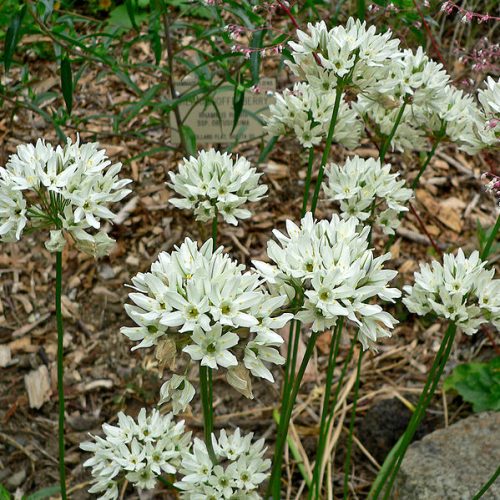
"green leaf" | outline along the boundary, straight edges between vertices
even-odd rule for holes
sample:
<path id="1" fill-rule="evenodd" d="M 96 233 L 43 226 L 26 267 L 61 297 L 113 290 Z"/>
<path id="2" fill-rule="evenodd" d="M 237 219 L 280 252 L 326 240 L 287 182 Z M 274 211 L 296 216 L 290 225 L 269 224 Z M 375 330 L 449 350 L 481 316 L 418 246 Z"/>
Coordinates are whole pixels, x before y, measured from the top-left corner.
<path id="1" fill-rule="evenodd" d="M 44 488 L 43 488 L 32 494 L 31 494 L 24 498 L 24 500 L 44 500 L 49 498 L 60 493 L 60 488 L 59 484 L 52 486 Z"/>
<path id="2" fill-rule="evenodd" d="M 250 69 L 252 77 L 251 85 L 255 85 L 259 82 L 260 76 L 260 72 L 261 52 L 258 50 L 256 50 L 251 53 L 250 58 Z M 256 49 L 262 48 L 263 41 L 266 30 L 262 30 L 255 32 L 252 38 L 250 47 Z"/>
<path id="3" fill-rule="evenodd" d="M 234 112 L 232 129 L 231 134 L 233 133 L 237 125 L 243 109 L 245 94 L 245 87 L 241 85 L 235 85 L 234 89 L 233 100 L 233 112 Z"/>
<path id="4" fill-rule="evenodd" d="M 196 137 L 193 131 L 190 127 L 186 125 L 181 125 L 181 131 L 185 140 L 185 144 L 188 155 L 195 156 L 197 152 Z"/>
<path id="5" fill-rule="evenodd" d="M 19 34 L 21 25 L 27 8 L 27 4 L 23 4 L 23 5 L 14 16 L 9 27 L 7 31 L 5 40 L 4 59 L 4 66 L 6 73 L 9 70 L 16 47 L 20 37 Z"/>
<path id="6" fill-rule="evenodd" d="M 61 79 L 61 83 L 62 91 L 68 114 L 71 114 L 73 101 L 73 83 L 71 65 L 70 61 L 67 54 L 62 56 L 60 65 Z"/>
<path id="7" fill-rule="evenodd" d="M 131 24 L 135 30 L 138 30 L 138 28 L 135 16 L 135 8 L 134 1 L 132 0 L 125 0 L 125 4 L 128 16 L 131 22 Z"/>
<path id="8" fill-rule="evenodd" d="M 487 363 L 467 363 L 457 366 L 449 377 L 444 381 L 444 390 L 455 390 L 466 401 L 472 404 L 473 410 L 477 412 L 492 410 L 496 411 L 500 411 L 500 355 Z"/>
<path id="9" fill-rule="evenodd" d="M 1 484 L 0 485 L 0 500 L 9 500 L 12 498 L 8 490 Z"/>

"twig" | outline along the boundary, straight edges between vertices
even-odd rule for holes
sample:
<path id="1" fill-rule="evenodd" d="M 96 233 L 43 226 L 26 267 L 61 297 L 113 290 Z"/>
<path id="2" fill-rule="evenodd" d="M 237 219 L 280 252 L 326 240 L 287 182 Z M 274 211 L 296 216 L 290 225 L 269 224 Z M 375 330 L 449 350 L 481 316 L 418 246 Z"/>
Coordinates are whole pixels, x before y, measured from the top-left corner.
<path id="1" fill-rule="evenodd" d="M 409 206 L 410 210 L 414 216 L 415 216 L 420 227 L 427 237 L 432 246 L 437 253 L 438 255 L 442 256 L 443 253 L 439 247 L 437 246 L 432 237 L 425 226 L 425 225 L 416 211 L 411 202 L 410 201 Z"/>

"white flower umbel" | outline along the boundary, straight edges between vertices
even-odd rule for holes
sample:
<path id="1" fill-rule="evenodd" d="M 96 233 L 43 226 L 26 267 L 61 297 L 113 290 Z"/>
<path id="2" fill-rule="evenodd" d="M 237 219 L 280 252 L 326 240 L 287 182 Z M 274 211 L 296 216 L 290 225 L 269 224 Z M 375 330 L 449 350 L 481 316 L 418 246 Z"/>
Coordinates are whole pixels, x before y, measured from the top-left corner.
<path id="1" fill-rule="evenodd" d="M 134 341 L 140 341 L 133 349 L 156 345 L 161 338 L 166 336 L 174 341 L 178 352 L 188 353 L 190 359 L 213 369 L 234 367 L 242 362 L 255 376 L 274 381 L 266 367 L 267 363 L 282 364 L 284 360 L 277 349 L 284 340 L 272 330 L 281 327 L 292 318 L 292 314 L 284 314 L 279 310 L 286 300 L 286 296 L 270 296 L 257 273 L 249 271 L 225 254 L 222 247 L 212 251 L 212 240 L 208 240 L 199 250 L 196 242 L 187 239 L 171 253 L 161 253 L 149 272 L 136 275 L 132 280 L 135 291 L 129 295 L 134 305 L 125 305 L 127 313 L 137 326 L 121 328 L 121 332 Z"/>
<path id="2" fill-rule="evenodd" d="M 286 223 L 288 236 L 274 229 L 275 236 L 278 242 L 272 240 L 268 242 L 267 254 L 274 265 L 254 261 L 255 266 L 272 285 L 295 291 L 297 300 L 304 296 L 305 300 L 295 317 L 306 323 L 312 323 L 312 331 L 322 331 L 335 325 L 339 316 L 346 317 L 359 327 L 359 338 L 364 348 L 375 348 L 375 343 L 379 338 L 391 336 L 391 330 L 397 321 L 379 305 L 371 303 L 374 298 L 390 301 L 400 296 L 399 290 L 388 287 L 388 282 L 396 276 L 397 272 L 383 269 L 383 264 L 391 257 L 390 253 L 375 258 L 372 251 L 368 246 L 369 226 L 359 230 L 359 220 L 352 218 L 344 221 L 335 214 L 330 221 L 322 220 L 318 222 L 314 220 L 311 213 L 307 213 L 298 226 L 288 219 Z"/>
<path id="3" fill-rule="evenodd" d="M 404 180 L 397 180 L 399 174 L 391 172 L 391 164 L 380 165 L 380 160 L 371 158 L 365 160 L 355 156 L 346 161 L 344 165 L 328 164 L 325 170 L 327 180 L 324 184 L 324 190 L 327 198 L 340 203 L 341 214 L 344 219 L 354 217 L 360 221 L 365 221 L 374 215 L 376 224 L 381 226 L 385 234 L 394 234 L 395 229 L 399 226 L 399 213 L 408 210 L 407 203 L 412 195 L 412 191 L 404 187 Z"/>
<path id="4" fill-rule="evenodd" d="M 406 50 L 401 53 L 401 57 L 393 60 L 385 68 L 386 74 L 379 82 L 364 95 L 360 95 L 353 108 L 371 124 L 375 133 L 384 139 L 390 135 L 400 111 L 402 112 L 400 122 L 391 141 L 390 147 L 401 151 L 408 150 L 424 150 L 427 144 L 424 131 L 427 126 L 427 117 L 432 114 L 443 110 L 443 104 L 446 99 L 445 93 L 449 80 L 449 76 L 440 64 L 428 58 L 420 46 L 417 51 Z"/>
<path id="5" fill-rule="evenodd" d="M 467 258 L 460 248 L 457 255 L 445 254 L 443 258 L 443 264 L 433 260 L 432 265 L 426 264 L 421 264 L 420 271 L 415 273 L 415 284 L 404 288 L 407 296 L 402 300 L 410 312 L 422 315 L 432 313 L 454 322 L 459 327 L 468 335 L 475 334 L 482 323 L 492 323 L 495 327 L 500 328 L 500 279 L 493 279 L 495 271 L 485 269 L 486 262 L 481 261 L 479 254 L 476 250 Z"/>
<path id="6" fill-rule="evenodd" d="M 101 229 L 101 222 L 112 221 L 114 216 L 108 206 L 123 199 L 131 191 L 124 187 L 132 181 L 116 177 L 122 168 L 120 163 L 111 165 L 104 150 L 99 150 L 97 143 L 80 144 L 79 138 L 75 144 L 69 139 L 64 147 L 55 147 L 39 139 L 36 144 L 20 145 L 4 167 L 0 168 L 0 241 L 14 241 L 20 239 L 25 228 L 50 231 L 50 238 L 45 245 L 52 252 L 61 251 L 65 244 L 65 235 L 69 235 L 80 250 L 95 256 L 101 256 L 108 253 L 114 242 Z"/>
<path id="7" fill-rule="evenodd" d="M 374 25 L 367 29 L 366 23 L 350 18 L 345 26 L 337 26 L 329 30 L 324 22 L 314 24 L 308 23 L 307 32 L 297 31 L 298 42 L 288 42 L 292 49 L 292 61 L 286 62 L 294 73 L 320 91 L 329 92 L 335 89 L 340 78 L 348 85 L 364 91 L 376 86 L 379 79 L 385 77 L 385 66 L 393 60 L 400 57 L 399 47 L 399 40 L 393 39 L 390 30 L 385 33 L 377 34 Z"/>
<path id="8" fill-rule="evenodd" d="M 264 197 L 268 187 L 258 183 L 261 175 L 244 157 L 237 157 L 235 161 L 228 152 L 223 154 L 211 148 L 209 151 L 202 151 L 195 157 L 184 158 L 180 164 L 178 173 L 169 172 L 171 182 L 167 184 L 181 197 L 168 200 L 177 208 L 193 210 L 197 220 L 204 222 L 210 221 L 219 214 L 230 224 L 237 225 L 239 219 L 245 219 L 251 217 L 251 212 L 242 206 L 246 203 L 259 201 Z"/>
<path id="9" fill-rule="evenodd" d="M 267 120 L 266 129 L 271 136 L 286 135 L 294 135 L 303 147 L 309 148 L 319 144 L 326 138 L 331 119 L 335 101 L 335 93 L 318 91 L 314 89 L 307 83 L 296 83 L 292 90 L 286 90 L 281 94 L 275 93 L 276 102 L 270 106 L 270 113 L 263 118 Z M 352 110 L 346 101 L 342 99 L 339 109 L 336 125 L 332 141 L 352 150 L 358 146 L 364 129 L 363 124 L 356 112 Z"/>
<path id="10" fill-rule="evenodd" d="M 242 436 L 240 430 L 236 429 L 233 434 L 227 434 L 225 430 L 221 430 L 218 441 L 212 433 L 212 442 L 217 464 L 212 463 L 205 443 L 195 437 L 192 452 L 187 451 L 183 453 L 180 472 L 185 476 L 174 485 L 181 490 L 181 498 L 188 500 L 209 500 L 232 499 L 244 500 L 262 498 L 258 493 L 259 486 L 266 480 L 271 463 L 268 459 L 263 458 L 265 451 L 263 438 L 252 444 L 253 433 Z"/>
<path id="11" fill-rule="evenodd" d="M 163 416 L 157 410 L 153 410 L 148 417 L 144 408 L 139 413 L 137 421 L 121 412 L 118 415 L 118 425 L 114 426 L 107 424 L 103 424 L 104 437 L 92 436 L 93 440 L 85 442 L 80 445 L 81 449 L 94 454 L 82 465 L 92 468 L 93 485 L 88 492 L 98 494 L 98 498 L 105 499 L 118 499 L 118 482 L 125 478 L 136 487 L 142 489 L 151 489 L 155 487 L 157 481 L 157 477 L 163 474 L 175 474 L 180 466 L 182 454 L 189 450 L 191 443 L 191 432 L 185 432 L 183 421 L 175 423 L 172 412 Z"/>

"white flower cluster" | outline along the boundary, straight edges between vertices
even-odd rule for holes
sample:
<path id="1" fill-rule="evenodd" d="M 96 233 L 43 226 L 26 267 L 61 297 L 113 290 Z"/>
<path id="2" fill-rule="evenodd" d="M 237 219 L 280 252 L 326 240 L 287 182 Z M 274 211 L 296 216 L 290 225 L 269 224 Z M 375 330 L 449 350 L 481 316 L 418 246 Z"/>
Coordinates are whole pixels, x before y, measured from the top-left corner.
<path id="1" fill-rule="evenodd" d="M 430 59 L 420 46 L 416 51 L 399 49 L 399 40 L 393 38 L 390 32 L 376 33 L 374 26 L 367 28 L 366 24 L 350 18 L 345 27 L 337 26 L 329 30 L 324 22 L 308 25 L 307 32 L 297 31 L 298 42 L 288 42 L 292 50 L 292 61 L 286 61 L 293 73 L 303 80 L 291 90 L 277 96 L 268 121 L 268 131 L 274 135 L 293 133 L 304 147 L 318 145 L 325 136 L 331 117 L 332 103 L 335 99 L 335 90 L 339 84 L 349 92 L 349 102 L 342 98 L 340 111 L 339 130 L 335 129 L 334 140 L 350 149 L 356 146 L 363 132 L 362 119 L 382 143 L 390 135 L 402 106 L 406 103 L 398 126 L 391 141 L 390 148 L 400 150 L 426 150 L 429 137 L 456 143 L 459 148 L 471 154 L 498 143 L 499 103 L 500 87 L 498 81 L 488 78 L 485 89 L 479 91 L 478 97 L 482 110 L 473 96 L 465 95 L 450 83 L 450 78 L 442 65 Z M 349 138 L 348 127 L 342 126 L 342 114 L 354 133 Z"/>
<path id="2" fill-rule="evenodd" d="M 406 205 L 412 194 L 412 190 L 405 188 L 403 180 L 397 180 L 399 174 L 390 173 L 391 165 L 387 164 L 382 166 L 380 160 L 371 158 L 365 160 L 355 156 L 348 159 L 343 166 L 335 164 L 328 164 L 325 170 L 327 180 L 324 184 L 324 190 L 327 198 L 334 201 L 340 202 L 341 216 L 345 219 L 353 217 L 360 221 L 365 221 L 375 214 L 375 223 L 381 226 L 385 234 L 393 234 L 400 223 L 399 216 L 401 212 L 409 210 Z"/>
<path id="3" fill-rule="evenodd" d="M 270 240 L 267 250 L 268 256 L 275 265 L 258 262 L 253 263 L 266 279 L 275 286 L 287 290 L 289 296 L 298 298 L 305 296 L 304 304 L 295 317 L 305 323 L 312 323 L 312 331 L 322 331 L 334 326 L 339 316 L 346 317 L 359 327 L 359 339 L 365 349 L 375 347 L 374 343 L 381 337 L 388 337 L 397 321 L 379 305 L 370 303 L 373 298 L 377 297 L 382 300 L 392 301 L 401 295 L 399 290 L 388 287 L 388 282 L 396 276 L 397 272 L 383 269 L 383 264 L 391 257 L 390 253 L 375 258 L 368 246 L 369 227 L 358 230 L 358 221 L 353 218 L 344 221 L 335 214 L 330 221 L 322 220 L 318 222 L 314 220 L 311 213 L 307 213 L 301 222 L 300 228 L 288 219 L 286 223 L 288 236 L 274 229 L 275 236 L 279 243 Z"/>
<path id="4" fill-rule="evenodd" d="M 456 256 L 451 254 L 444 254 L 443 264 L 433 260 L 432 265 L 426 264 L 421 264 L 420 271 L 415 273 L 415 284 L 404 288 L 407 295 L 403 300 L 409 311 L 422 316 L 432 312 L 439 316 L 454 322 L 468 335 L 474 334 L 481 324 L 489 322 L 499 329 L 500 325 L 500 279 L 493 279 L 495 271 L 485 269 L 486 262 L 481 261 L 479 254 L 476 250 L 467 258 L 460 248 Z"/>
<path id="5" fill-rule="evenodd" d="M 335 102 L 335 93 L 327 92 L 317 92 L 307 83 L 301 82 L 295 84 L 292 90 L 285 90 L 282 94 L 276 93 L 276 102 L 270 106 L 270 114 L 265 128 L 270 135 L 275 136 L 292 134 L 296 136 L 301 145 L 306 148 L 310 148 L 321 143 L 327 135 Z M 342 99 L 339 110 L 332 142 L 338 143 L 349 149 L 353 149 L 358 146 L 363 130 L 363 124 L 360 118 L 354 110 L 350 108 L 346 101 Z"/>
<path id="6" fill-rule="evenodd" d="M 137 488 L 146 489 L 155 488 L 157 477 L 164 473 L 169 474 L 175 474 L 181 463 L 181 453 L 186 451 L 191 446 L 191 433 L 184 430 L 184 421 L 175 422 L 171 413 L 162 416 L 157 410 L 153 410 L 148 417 L 144 408 L 139 413 L 137 421 L 121 412 L 118 415 L 118 425 L 114 426 L 107 424 L 102 425 L 105 437 L 93 436 L 93 441 L 88 441 L 81 444 L 80 448 L 93 454 L 83 465 L 92 468 L 94 483 L 88 492 L 99 494 L 99 498 L 109 500 L 118 498 L 118 481 L 124 477 Z"/>
<path id="7" fill-rule="evenodd" d="M 22 145 L 18 146 L 17 153 L 11 156 L 5 168 L 0 168 L 0 241 L 14 241 L 20 239 L 24 229 L 29 225 L 35 229 L 50 229 L 50 238 L 46 245 L 50 251 L 61 251 L 65 244 L 64 232 L 70 235 L 79 249 L 94 256 L 101 256 L 108 253 L 114 242 L 104 231 L 99 231 L 102 221 L 112 220 L 114 215 L 107 206 L 121 200 L 131 191 L 124 188 L 132 180 L 116 178 L 121 168 L 121 163 L 111 165 L 104 150 L 99 150 L 96 143 L 79 144 L 79 138 L 75 144 L 69 138 L 64 148 L 38 140 L 36 144 Z"/>
<path id="8" fill-rule="evenodd" d="M 212 434 L 212 443 L 218 464 L 213 464 L 204 441 L 195 438 L 192 452 L 184 451 L 181 466 L 181 471 L 184 475 L 181 481 L 174 484 L 182 491 L 181 498 L 188 500 L 219 500 L 223 499 L 240 500 L 256 500 L 261 498 L 257 491 L 258 486 L 268 477 L 267 473 L 271 465 L 270 460 L 263 458 L 265 451 L 263 438 L 252 444 L 253 433 L 241 436 L 240 430 L 236 429 L 234 433 L 228 435 L 225 430 L 221 430 L 219 440 Z"/>
<path id="9" fill-rule="evenodd" d="M 245 219 L 251 217 L 251 212 L 241 206 L 248 202 L 255 202 L 260 200 L 264 197 L 267 190 L 267 185 L 259 185 L 258 181 L 262 174 L 257 173 L 255 168 L 243 157 L 238 157 L 235 162 L 230 154 L 217 151 L 211 149 L 207 151 L 202 150 L 197 157 L 185 158 L 180 164 L 178 173 L 169 172 L 171 183 L 167 184 L 182 198 L 173 198 L 168 201 L 178 208 L 193 210 L 197 221 L 209 221 L 220 214 L 227 223 L 238 225 L 238 219 Z"/>
<path id="10" fill-rule="evenodd" d="M 196 242 L 187 239 L 171 253 L 161 253 L 149 272 L 136 275 L 132 280 L 135 291 L 129 295 L 134 305 L 125 305 L 127 313 L 137 326 L 121 328 L 121 332 L 134 341 L 141 341 L 133 349 L 156 345 L 164 335 L 174 340 L 178 348 L 189 355 L 192 360 L 214 369 L 221 367 L 232 370 L 241 363 L 255 376 L 274 381 L 266 363 L 281 364 L 285 361 L 276 348 L 284 341 L 274 330 L 283 327 L 291 318 L 292 314 L 282 314 L 279 309 L 286 302 L 286 296 L 272 296 L 262 287 L 259 275 L 254 272 L 244 272 L 244 267 L 223 253 L 222 246 L 213 252 L 212 240 L 208 240 L 199 250 Z"/>
<path id="11" fill-rule="evenodd" d="M 366 23 L 350 18 L 345 26 L 337 26 L 329 30 L 324 21 L 314 24 L 308 23 L 308 33 L 301 31 L 297 31 L 299 42 L 288 42 L 292 49 L 293 61 L 286 61 L 294 74 L 305 80 L 320 92 L 330 92 L 335 89 L 340 79 L 349 80 L 350 84 L 360 90 L 366 91 L 373 87 L 378 85 L 379 80 L 385 76 L 385 68 L 389 62 L 399 57 L 399 39 L 393 39 L 390 31 L 377 34 L 374 25 L 367 29 Z"/>

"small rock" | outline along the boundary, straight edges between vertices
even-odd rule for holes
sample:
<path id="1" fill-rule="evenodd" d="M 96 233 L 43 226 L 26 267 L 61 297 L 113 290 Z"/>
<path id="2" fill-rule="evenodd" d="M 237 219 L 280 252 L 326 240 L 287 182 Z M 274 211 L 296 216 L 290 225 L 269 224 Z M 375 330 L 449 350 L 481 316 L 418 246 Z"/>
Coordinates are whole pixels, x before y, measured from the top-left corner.
<path id="1" fill-rule="evenodd" d="M 382 399 L 377 402 L 366 412 L 361 423 L 359 431 L 359 436 L 363 444 L 377 461 L 382 464 L 386 456 L 391 450 L 405 430 L 411 417 L 411 412 L 398 398 Z M 424 420 L 417 431 L 415 439 L 419 439 L 433 430 L 427 420 Z"/>
<path id="2" fill-rule="evenodd" d="M 500 412 L 486 412 L 468 417 L 447 428 L 438 430 L 426 436 L 420 441 L 414 443 L 410 446 L 402 463 L 393 492 L 394 498 L 408 500 L 470 500 L 493 474 L 500 461 Z M 483 496 L 483 500 L 500 499 L 500 480 L 497 480 Z"/>
<path id="3" fill-rule="evenodd" d="M 26 469 L 22 469 L 17 472 L 13 474 L 7 479 L 6 484 L 10 489 L 13 489 L 19 486 L 23 483 L 26 478 Z"/>
<path id="4" fill-rule="evenodd" d="M 99 267 L 99 275 L 102 280 L 107 280 L 112 279 L 115 277 L 115 273 L 112 267 L 108 264 L 104 264 Z"/>

